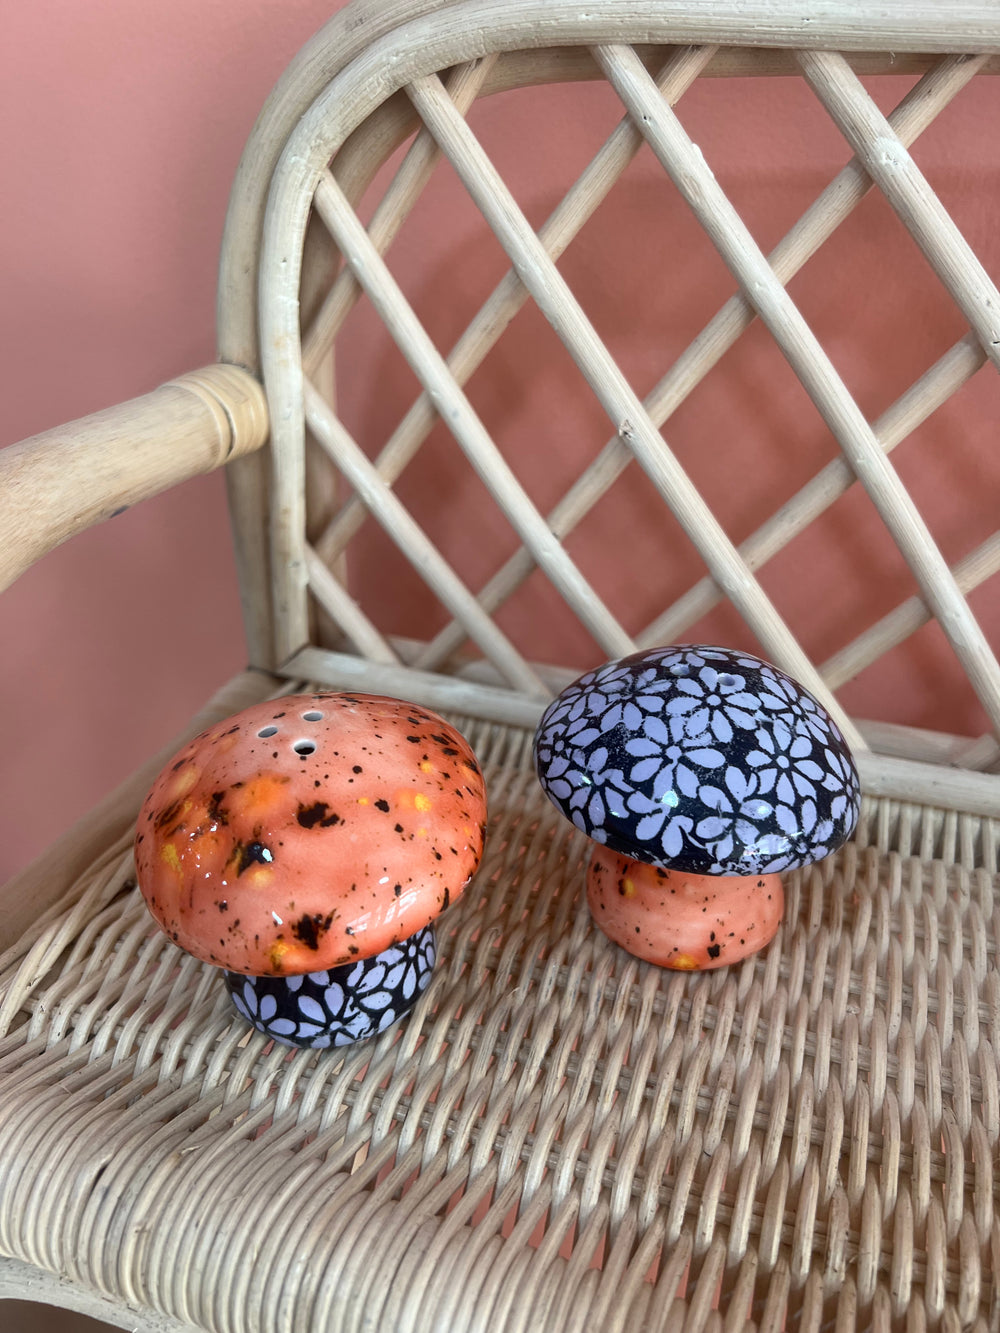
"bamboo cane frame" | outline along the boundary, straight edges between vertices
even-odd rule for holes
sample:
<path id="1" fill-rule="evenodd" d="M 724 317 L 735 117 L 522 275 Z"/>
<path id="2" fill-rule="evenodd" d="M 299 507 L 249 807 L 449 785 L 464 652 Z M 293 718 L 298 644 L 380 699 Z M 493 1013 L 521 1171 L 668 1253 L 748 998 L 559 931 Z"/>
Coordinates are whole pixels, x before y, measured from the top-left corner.
<path id="1" fill-rule="evenodd" d="M 316 191 L 316 208 L 345 253 L 358 278 L 415 373 L 427 387 L 468 459 L 544 570 L 603 649 L 613 656 L 632 652 L 636 646 L 557 542 L 478 418 L 386 268 L 332 176 L 324 175 Z"/>
<path id="2" fill-rule="evenodd" d="M 982 355 L 966 343 L 956 349 L 916 387 L 909 394 L 904 396 L 904 400 L 879 423 L 886 436 L 884 443 L 888 449 L 896 442 L 896 436 L 902 437 L 952 391 L 966 374 L 970 373 L 981 364 Z M 851 475 L 835 465 L 824 477 L 819 478 L 801 499 L 803 510 L 799 513 L 808 520 L 810 502 L 815 503 L 817 490 L 828 485 L 826 504 L 841 491 Z M 957 60 L 936 72 L 944 75 L 945 96 L 942 101 L 966 81 L 976 66 L 982 63 Z M 671 625 L 667 632 L 668 638 L 672 633 L 672 626 L 668 617 L 647 632 L 645 638 L 652 639 L 664 633 L 663 625 Z M 862 637 L 862 642 L 872 646 L 884 641 L 876 638 L 874 632 Z M 907 98 L 904 107 L 900 109 L 903 113 L 915 103 L 919 106 L 918 97 Z M 694 602 L 695 611 L 686 613 L 693 619 L 699 613 L 698 602 Z M 841 473 L 841 485 L 834 485 L 833 473 Z M 780 532 L 782 515 L 778 517 L 773 529 Z M 700 590 L 704 596 L 705 587 L 711 588 L 711 584 L 704 580 Z M 678 629 L 683 629 L 687 620 L 679 619 Z M 924 108 L 929 101 L 934 109 L 939 109 L 928 96 Z M 911 615 L 907 622 L 907 626 L 915 626 Z M 794 523 L 790 525 L 793 532 L 797 529 L 798 525 Z M 427 661 L 428 653 L 424 654 L 423 661 Z M 911 417 L 907 421 L 907 410 Z M 333 550 L 338 547 L 334 541 Z M 849 177 L 851 168 L 846 170 Z M 712 604 L 706 597 L 707 605 Z M 958 381 L 952 383 L 954 376 Z M 949 77 L 952 87 L 948 86 Z M 940 381 L 940 386 L 934 380 Z"/>
<path id="3" fill-rule="evenodd" d="M 320 397 L 307 383 L 305 388 L 308 419 L 317 438 L 381 521 L 386 530 L 405 553 L 420 566 L 445 604 L 462 615 L 467 630 L 514 686 L 543 697 L 546 688 L 494 623 L 485 614 L 458 576 L 446 563 L 393 494 L 381 481 L 373 467 Z M 328 608 L 334 616 L 346 605 L 342 599 L 335 610 L 332 600 Z"/>
<path id="4" fill-rule="evenodd" d="M 985 365 L 985 354 L 970 335 L 954 345 L 872 425 L 875 434 L 888 454 Z M 790 541 L 830 507 L 857 479 L 844 458 L 835 458 L 739 546 L 749 568 L 756 569 L 784 549 Z M 722 596 L 710 579 L 702 579 L 639 634 L 640 645 L 649 646 L 679 637 L 688 626 L 720 602 Z M 827 678 L 823 667 L 819 670 L 833 690 L 846 678 Z"/>
<path id="5" fill-rule="evenodd" d="M 641 137 L 626 116 L 541 228 L 538 237 L 552 260 L 557 259 L 615 184 L 641 145 Z M 500 282 L 446 359 L 449 370 L 459 387 L 465 384 L 529 296 L 513 268 Z M 377 457 L 376 466 L 389 485 L 395 481 L 423 443 L 437 416 L 426 392 L 417 399 Z M 686 49 L 672 55 L 656 84 L 671 102 L 679 99 L 713 56 L 711 49 Z M 359 503 L 348 500 L 332 521 L 321 540 L 320 549 L 325 559 L 333 560 L 360 528 L 366 513 Z M 529 551 L 524 550 L 529 570 L 535 566 Z M 497 607 L 484 598 L 484 604 L 491 613 Z M 553 527 L 552 515 L 546 521 Z"/>
<path id="6" fill-rule="evenodd" d="M 912 597 L 902 603 L 824 663 L 819 670 L 834 689 L 851 679 L 930 620 L 933 616 L 920 597 Z M 968 595 L 1000 570 L 1000 534 L 993 534 L 955 565 L 952 571 L 956 586 L 963 595 Z"/>
<path id="7" fill-rule="evenodd" d="M 669 111 L 651 89 L 645 69 L 630 50 L 605 48 L 596 52 L 601 65 L 634 116 L 640 118 L 646 136 L 660 160 L 700 219 L 709 235 L 766 324 L 838 440 L 853 469 L 874 502 L 953 647 L 993 724 L 1000 730 L 1000 667 L 915 506 L 886 460 L 885 453 L 820 346 L 718 186 L 706 164 Z"/>
<path id="8" fill-rule="evenodd" d="M 832 697 L 714 517 L 672 455 L 639 400 L 615 364 L 485 155 L 479 148 L 464 122 L 456 116 L 438 79 L 431 76 L 411 83 L 406 89 L 494 231 L 511 256 L 522 280 L 580 367 L 609 417 L 618 424 L 618 433 L 651 478 L 718 581 L 769 654 L 823 702 L 854 746 L 865 749 L 863 740 Z"/>
<path id="9" fill-rule="evenodd" d="M 957 59 L 938 67 L 932 74 L 924 87 L 916 91 L 912 98 L 908 98 L 897 114 L 902 120 L 904 133 L 909 132 L 917 133 L 926 121 L 929 107 L 933 107 L 936 98 L 940 98 L 942 106 L 970 75 L 972 69 L 982 65 L 982 59 L 973 62 Z M 901 411 L 914 408 L 924 394 L 922 406 L 916 409 L 913 416 L 914 425 L 920 418 L 921 412 L 926 414 L 937 405 L 937 395 L 947 383 L 948 371 L 957 370 L 957 361 L 946 356 L 937 371 L 932 372 L 896 407 Z M 414 660 L 416 666 L 422 666 L 436 664 L 425 655 Z M 320 184 L 320 194 L 329 186 L 329 177 Z M 321 540 L 320 553 L 325 554 L 329 547 Z M 955 358 L 961 359 L 964 348 L 953 353 Z M 444 633 L 453 635 L 463 633 L 455 628 Z M 360 235 L 355 238 L 361 246 L 366 243 Z M 366 251 L 367 258 L 371 261 L 374 257 Z M 815 678 L 808 682 L 816 688 Z M 907 124 L 907 116 L 913 117 Z M 851 735 L 860 740 L 856 733 Z M 754 624 L 755 633 L 759 628 Z M 376 271 L 381 271 L 376 264 Z M 329 536 L 330 529 L 325 536 Z"/>
<path id="10" fill-rule="evenodd" d="M 390 247 L 398 231 L 429 180 L 439 156 L 439 151 L 429 133 L 420 129 L 393 179 L 380 200 L 367 229 L 369 238 L 381 256 Z M 303 372 L 311 380 L 319 363 L 332 349 L 333 341 L 363 290 L 348 268 L 343 268 L 329 289 L 322 305 L 311 322 L 303 344 Z M 461 114 L 465 114 L 479 94 L 493 64 L 492 57 L 458 67 L 446 80 L 449 92 Z M 332 552 L 326 559 L 332 560 L 337 552 Z"/>
<path id="11" fill-rule="evenodd" d="M 738 293 L 721 310 L 644 401 L 651 418 L 659 428 L 753 320 L 755 311 Z M 603 197 L 638 145 L 639 136 L 626 118 L 539 232 L 539 238 L 555 260 Z M 871 184 L 858 163 L 851 163 L 842 171 L 768 258 L 782 282 L 787 282 L 858 203 Z M 889 119 L 905 143 L 918 136 L 984 62 L 955 58 L 945 60 L 908 93 Z M 460 384 L 470 376 L 527 295 L 513 271 L 500 284 L 449 356 L 449 367 Z M 633 458 L 616 434 L 547 517 L 548 526 L 562 539 L 567 536 Z M 376 459 L 380 472 L 391 484 L 416 452 L 435 418 L 429 402 L 421 396 Z M 672 640 L 723 597 L 712 579 L 705 579 L 689 595 L 639 635 L 640 645 Z M 513 555 L 480 592 L 481 604 L 493 613 L 521 584 L 535 566 L 529 552 L 523 549 Z M 331 561 L 360 527 L 364 511 L 349 499 L 321 539 L 318 550 Z M 672 104 L 709 52 L 675 55 L 657 84 Z M 461 626 L 451 624 L 438 633 L 418 659 L 421 668 L 438 668 L 462 644 Z M 752 538 L 739 549 L 752 570 L 770 556 L 758 556 Z M 773 554 L 784 544 L 777 531 Z M 789 522 L 788 537 L 799 529 Z"/>

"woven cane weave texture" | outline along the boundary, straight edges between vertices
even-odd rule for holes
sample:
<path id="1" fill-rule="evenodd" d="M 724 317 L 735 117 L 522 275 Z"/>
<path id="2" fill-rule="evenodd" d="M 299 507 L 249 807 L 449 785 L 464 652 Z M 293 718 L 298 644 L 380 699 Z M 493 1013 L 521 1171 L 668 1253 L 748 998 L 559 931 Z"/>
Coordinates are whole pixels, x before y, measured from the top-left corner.
<path id="1" fill-rule="evenodd" d="M 482 871 L 442 924 L 442 963 L 417 1010 L 399 1027 L 346 1053 L 288 1053 L 233 1018 L 220 979 L 153 930 L 135 888 L 128 841 L 111 846 L 59 909 L 8 956 L 2 975 L 0 1062 L 0 1252 L 217 1333 L 298 1333 L 303 1330 L 562 1329 L 996 1328 L 1000 1298 L 994 1274 L 1000 1243 L 993 1164 L 1000 1132 L 997 832 L 994 822 L 867 799 L 856 839 L 828 862 L 788 876 L 785 921 L 772 947 L 737 967 L 704 974 L 672 974 L 632 959 L 591 926 L 581 887 L 586 844 L 543 800 L 531 771 L 529 732 L 465 722 L 488 777 L 493 812 Z"/>

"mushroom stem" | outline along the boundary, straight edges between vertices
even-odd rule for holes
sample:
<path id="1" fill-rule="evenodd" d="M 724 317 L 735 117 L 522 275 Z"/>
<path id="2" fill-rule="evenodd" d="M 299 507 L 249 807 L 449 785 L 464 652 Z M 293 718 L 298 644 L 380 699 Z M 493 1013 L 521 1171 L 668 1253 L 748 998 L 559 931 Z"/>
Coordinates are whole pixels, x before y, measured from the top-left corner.
<path id="1" fill-rule="evenodd" d="M 437 954 L 434 925 L 427 925 L 407 939 L 372 956 L 323 971 L 284 977 L 247 975 L 224 971 L 226 985 L 237 1011 L 259 1031 L 282 1045 L 300 1048 L 320 1048 L 345 1046 L 382 1032 L 411 1010 L 429 983 Z"/>
<path id="2" fill-rule="evenodd" d="M 735 963 L 764 947 L 775 936 L 783 914 L 784 896 L 780 876 L 776 873 L 748 876 L 701 875 L 666 869 L 627 857 L 597 844 L 590 857 L 587 873 L 587 898 L 593 919 L 607 936 L 634 956 L 674 970 L 706 970 Z"/>

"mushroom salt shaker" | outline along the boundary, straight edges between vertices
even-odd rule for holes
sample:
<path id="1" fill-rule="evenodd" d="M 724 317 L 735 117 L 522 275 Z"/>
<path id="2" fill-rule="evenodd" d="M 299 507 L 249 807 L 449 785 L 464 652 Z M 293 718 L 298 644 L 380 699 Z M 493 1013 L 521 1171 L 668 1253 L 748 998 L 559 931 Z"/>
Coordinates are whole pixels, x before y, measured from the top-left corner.
<path id="1" fill-rule="evenodd" d="M 556 807 L 597 844 L 588 865 L 588 901 L 593 917 L 609 937 L 637 956 L 673 969 L 708 969 L 736 962 L 766 945 L 776 933 L 783 911 L 782 871 L 811 864 L 839 848 L 853 832 L 861 806 L 858 775 L 845 739 L 825 709 L 786 673 L 750 654 L 718 647 L 682 645 L 641 652 L 591 671 L 566 688 L 545 711 L 535 737 L 535 765 L 543 790 Z"/>
<path id="2" fill-rule="evenodd" d="M 236 1007 L 256 1028 L 283 1044 L 308 1047 L 341 1046 L 382 1031 L 411 1008 L 429 982 L 435 951 L 433 920 L 466 888 L 484 849 L 485 784 L 472 750 L 462 735 L 433 712 L 399 700 L 368 695 L 327 692 L 282 698 L 256 705 L 207 729 L 176 754 L 155 781 L 139 816 L 134 852 L 140 889 L 155 920 L 180 947 L 223 970 Z"/>

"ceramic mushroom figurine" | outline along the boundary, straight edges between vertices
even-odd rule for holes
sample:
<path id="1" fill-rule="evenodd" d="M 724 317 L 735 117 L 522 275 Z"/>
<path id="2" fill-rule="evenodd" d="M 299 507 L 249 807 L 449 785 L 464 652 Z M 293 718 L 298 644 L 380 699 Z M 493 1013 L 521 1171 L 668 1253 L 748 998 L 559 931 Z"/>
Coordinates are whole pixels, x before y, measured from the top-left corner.
<path id="1" fill-rule="evenodd" d="M 223 970 L 235 1006 L 257 1029 L 284 1044 L 311 1047 L 342 1046 L 381 1031 L 410 1009 L 429 982 L 435 955 L 433 920 L 466 888 L 484 848 L 485 784 L 472 750 L 461 734 L 433 712 L 392 698 L 330 692 L 286 697 L 256 705 L 207 729 L 172 758 L 155 782 L 139 815 L 134 849 L 139 885 L 154 919 L 180 947 Z"/>
<path id="2" fill-rule="evenodd" d="M 776 933 L 783 911 L 782 871 L 810 864 L 837 849 L 852 834 L 860 809 L 860 784 L 848 746 L 832 718 L 812 696 L 781 670 L 750 654 L 717 647 L 683 645 L 641 652 L 591 671 L 566 688 L 545 711 L 535 737 L 535 766 L 546 796 L 596 844 L 588 865 L 588 901 L 593 917 L 609 937 L 637 956 L 673 969 L 708 969 L 736 962 L 766 945 Z"/>

